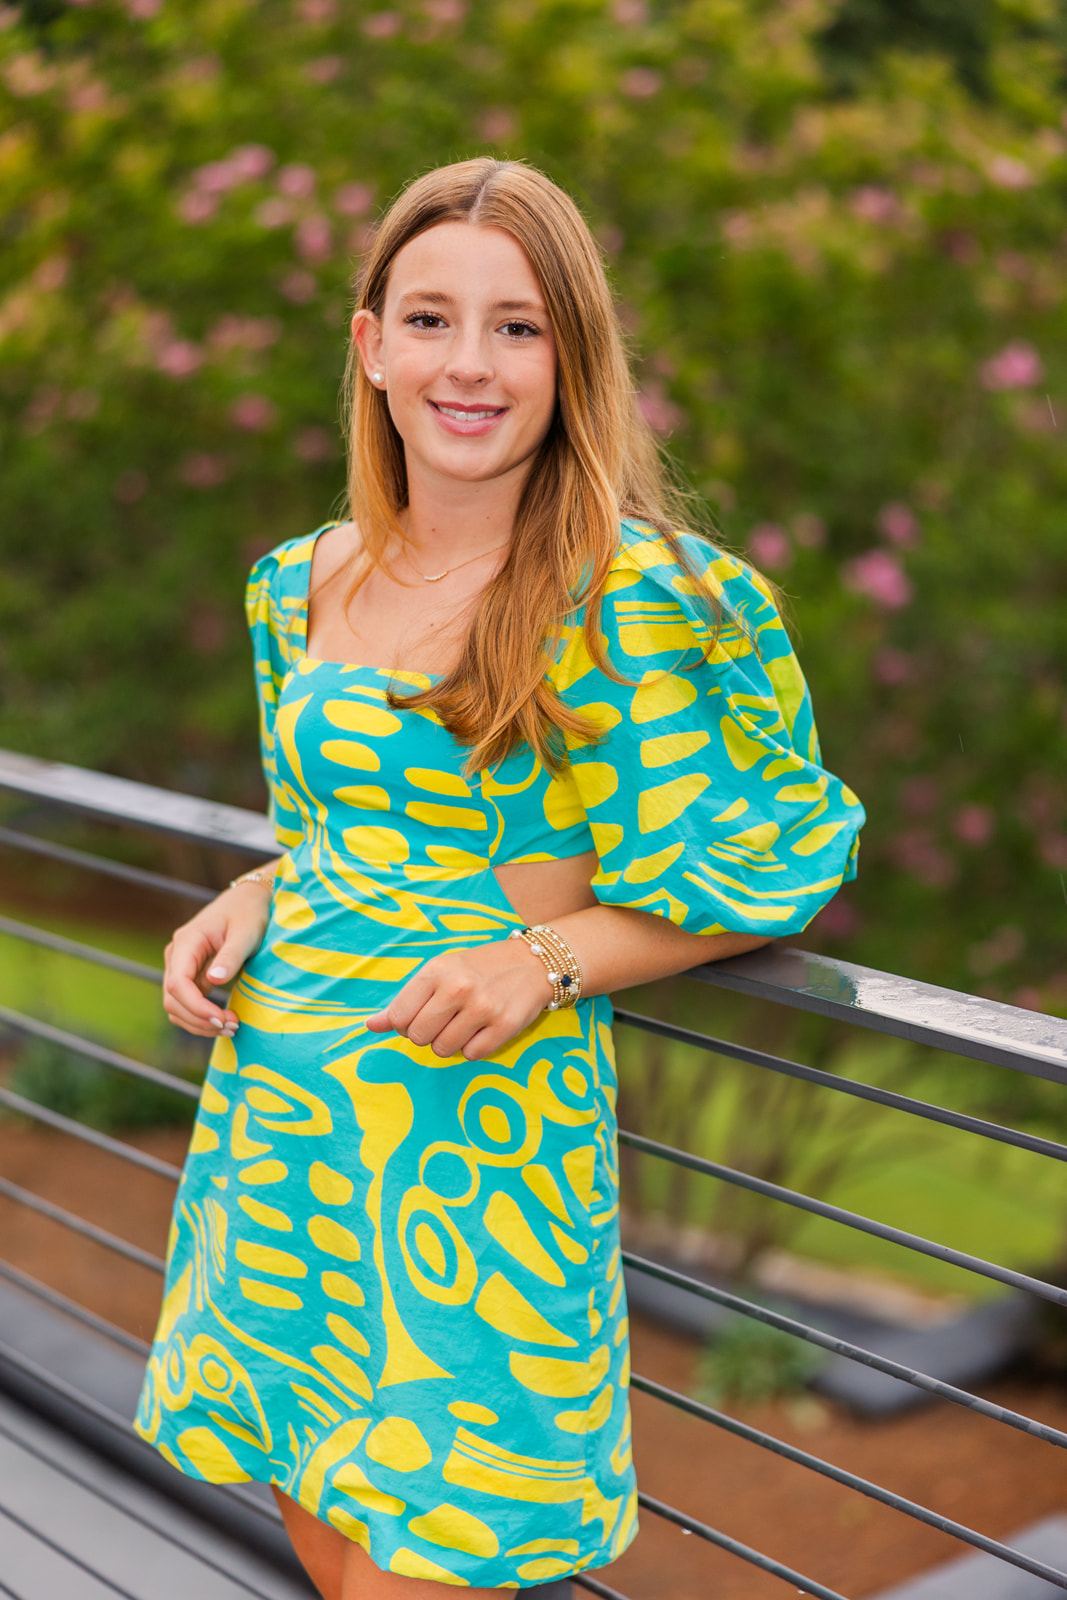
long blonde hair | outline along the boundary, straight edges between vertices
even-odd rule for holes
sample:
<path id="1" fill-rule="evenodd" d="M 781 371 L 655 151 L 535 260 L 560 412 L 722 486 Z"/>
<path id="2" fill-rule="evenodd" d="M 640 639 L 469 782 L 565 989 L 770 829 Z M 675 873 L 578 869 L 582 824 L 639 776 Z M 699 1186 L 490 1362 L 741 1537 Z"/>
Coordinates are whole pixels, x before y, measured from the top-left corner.
<path id="1" fill-rule="evenodd" d="M 470 747 L 469 772 L 493 765 L 525 742 L 553 772 L 564 763 L 564 734 L 586 740 L 595 735 L 589 722 L 562 703 L 545 674 L 567 618 L 584 602 L 587 645 L 596 664 L 617 678 L 604 654 L 599 625 L 600 597 L 618 548 L 621 516 L 652 523 L 667 539 L 686 571 L 691 569 L 675 538 L 680 508 L 650 431 L 639 411 L 617 317 L 599 251 L 576 204 L 546 176 L 521 162 L 479 158 L 438 168 L 411 183 L 383 217 L 358 278 L 358 307 L 382 316 L 391 262 L 407 242 L 440 223 L 460 221 L 504 230 L 522 247 L 541 286 L 559 354 L 557 411 L 524 486 L 507 558 L 474 606 L 459 662 L 449 674 L 420 693 L 402 696 L 404 705 L 432 708 L 460 743 Z M 367 560 L 349 588 L 348 602 L 402 531 L 397 518 L 408 502 L 403 443 L 392 421 L 385 394 L 369 381 L 353 344 L 349 352 L 344 398 L 349 445 L 348 511 L 357 525 Z"/>

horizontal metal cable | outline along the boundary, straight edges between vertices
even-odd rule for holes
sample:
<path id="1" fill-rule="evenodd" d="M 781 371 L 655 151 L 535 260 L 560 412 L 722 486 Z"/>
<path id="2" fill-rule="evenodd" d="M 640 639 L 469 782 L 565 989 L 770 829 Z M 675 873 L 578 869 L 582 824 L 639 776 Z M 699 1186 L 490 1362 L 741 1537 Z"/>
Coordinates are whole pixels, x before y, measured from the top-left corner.
<path id="1" fill-rule="evenodd" d="M 709 1160 L 691 1155 L 633 1133 L 619 1130 L 619 1142 L 646 1153 L 836 1222 L 1035 1295 L 1067 1307 L 1067 1291 L 1040 1280 L 841 1208 Z"/>
<path id="2" fill-rule="evenodd" d="M 196 1101 L 200 1098 L 200 1088 L 172 1074 L 167 1073 L 8 1007 L 0 1004 L 0 1026 L 4 1026 L 48 1040 L 76 1053 Z"/>
<path id="3" fill-rule="evenodd" d="M 721 1306 L 811 1343 L 834 1354 L 845 1357 L 1000 1423 L 1059 1447 L 1067 1448 L 1067 1433 L 993 1403 L 830 1334 L 683 1273 L 623 1250 L 622 1258 L 627 1266 L 688 1291 Z"/>
<path id="4" fill-rule="evenodd" d="M 117 1584 L 45 1533 L 0 1503 L 0 1515 L 22 1530 L 35 1540 L 61 1557 L 71 1565 L 80 1570 L 123 1600 L 139 1600 L 132 1592 Z"/>
<path id="5" fill-rule="evenodd" d="M 164 1260 L 136 1246 L 0 1176 L 0 1194 L 70 1230 L 150 1270 L 163 1274 L 165 1270 Z"/>
<path id="6" fill-rule="evenodd" d="M 814 1596 L 819 1600 L 846 1600 L 843 1596 L 766 1555 L 640 1491 L 637 1500 L 643 1508 L 712 1543 L 745 1561 L 791 1584 L 801 1592 Z"/>
<path id="7" fill-rule="evenodd" d="M 71 865 L 204 904 L 215 898 L 218 891 L 191 884 L 43 839 L 18 830 L 0 826 L 0 844 L 39 855 Z"/>
<path id="8" fill-rule="evenodd" d="M 92 1494 L 96 1499 L 118 1511 L 125 1517 L 152 1532 L 156 1537 L 177 1548 L 204 1566 L 224 1577 L 259 1600 L 271 1600 L 270 1596 L 221 1564 L 213 1560 L 160 1525 L 131 1508 L 127 1503 L 101 1489 L 97 1482 L 85 1478 L 38 1446 L 0 1423 L 0 1434 L 53 1471 Z"/>
<path id="9" fill-rule="evenodd" d="M 629 1597 L 623 1595 L 618 1591 L 585 1573 L 577 1573 L 571 1576 L 570 1582 L 600 1597 L 604 1600 L 629 1600 Z"/>
<path id="10" fill-rule="evenodd" d="M 147 1355 L 152 1347 L 148 1343 L 125 1331 L 56 1290 L 42 1283 L 8 1262 L 0 1260 L 0 1277 L 7 1280 L 31 1295 L 139 1355 Z"/>
<path id="11" fill-rule="evenodd" d="M 0 1088 L 0 1105 L 5 1106 L 21 1115 L 54 1128 L 130 1163 L 176 1182 L 181 1176 L 181 1169 L 133 1146 L 113 1138 L 76 1120 L 51 1110 L 10 1090 Z"/>
<path id="12" fill-rule="evenodd" d="M 0 934 L 4 934 L 123 973 L 158 985 L 163 981 L 164 971 L 133 960 L 83 943 L 0 914 Z"/>
<path id="13" fill-rule="evenodd" d="M 76 1386 L 43 1367 L 0 1338 L 0 1367 L 6 1365 L 40 1387 L 52 1392 L 91 1416 L 98 1422 L 122 1435 L 138 1439 L 128 1419 L 80 1390 Z M 263 1502 L 236 1483 L 215 1486 L 215 1492 L 235 1501 L 273 1525 L 281 1524 L 281 1514 L 272 1502 Z"/>
<path id="14" fill-rule="evenodd" d="M 1067 1574 L 895 1493 L 710 1407 L 646 1378 L 633 1374 L 630 1381 L 633 1387 L 783 1458 L 812 1471 L 1047 1581 L 1067 1591 Z"/>
<path id="15" fill-rule="evenodd" d="M 1067 1145 L 1009 1128 L 836 1074 L 821 1070 L 729 1041 L 621 1009 L 614 1009 L 614 1017 L 618 1022 L 720 1055 L 749 1063 L 785 1075 L 996 1141 L 1067 1162 Z"/>

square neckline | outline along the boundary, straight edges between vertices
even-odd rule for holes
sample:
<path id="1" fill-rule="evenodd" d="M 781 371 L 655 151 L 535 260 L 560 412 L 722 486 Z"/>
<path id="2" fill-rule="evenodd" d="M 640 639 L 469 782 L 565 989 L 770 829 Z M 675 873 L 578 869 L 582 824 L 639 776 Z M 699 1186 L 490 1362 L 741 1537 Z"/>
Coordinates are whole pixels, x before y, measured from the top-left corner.
<path id="1" fill-rule="evenodd" d="M 320 538 L 326 533 L 342 525 L 339 521 L 332 521 L 319 528 L 311 537 L 311 547 L 308 557 L 308 573 L 301 606 L 304 620 L 303 648 L 299 648 L 297 658 L 292 664 L 296 667 L 301 661 L 313 666 L 334 666 L 387 675 L 392 678 L 421 678 L 430 683 L 442 680 L 446 674 L 425 672 L 415 669 L 372 665 L 367 663 L 312 657 L 306 649 L 309 620 L 310 590 L 314 552 Z M 292 645 L 291 620 L 286 630 Z"/>

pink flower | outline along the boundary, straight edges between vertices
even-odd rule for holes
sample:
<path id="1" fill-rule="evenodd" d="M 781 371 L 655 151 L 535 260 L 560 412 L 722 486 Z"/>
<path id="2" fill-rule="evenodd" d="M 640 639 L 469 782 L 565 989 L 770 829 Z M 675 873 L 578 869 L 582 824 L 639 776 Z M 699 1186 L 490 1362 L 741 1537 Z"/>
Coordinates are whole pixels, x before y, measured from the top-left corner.
<path id="1" fill-rule="evenodd" d="M 988 163 L 987 172 L 990 182 L 997 187 L 1009 190 L 1019 190 L 1031 187 L 1035 180 L 1030 168 L 1022 160 L 1000 152 Z"/>
<path id="2" fill-rule="evenodd" d="M 308 77 L 314 82 L 321 84 L 327 84 L 336 80 L 340 75 L 345 64 L 343 57 L 336 55 L 330 55 L 317 58 L 307 63 L 305 70 Z"/>
<path id="3" fill-rule="evenodd" d="M 882 507 L 877 516 L 877 526 L 882 535 L 895 544 L 905 547 L 912 546 L 917 542 L 920 532 L 920 526 L 914 511 L 905 502 L 891 502 Z"/>
<path id="4" fill-rule="evenodd" d="M 270 427 L 276 419 L 277 409 L 269 398 L 260 394 L 249 393 L 239 397 L 231 407 L 230 416 L 234 424 L 245 431 L 260 432 Z"/>
<path id="5" fill-rule="evenodd" d="M 487 143 L 505 143 L 515 137 L 517 130 L 517 118 L 512 110 L 502 107 L 488 108 L 478 120 L 478 130 L 480 138 Z"/>
<path id="6" fill-rule="evenodd" d="M 279 197 L 273 196 L 262 201 L 253 214 L 253 220 L 260 226 L 266 228 L 274 228 L 286 225 L 293 220 L 294 212 L 292 201 Z"/>
<path id="7" fill-rule="evenodd" d="M 187 340 L 174 340 L 157 351 L 156 358 L 156 365 L 159 371 L 176 380 L 188 378 L 198 371 L 203 362 L 203 354 L 198 346 Z"/>
<path id="8" fill-rule="evenodd" d="M 292 443 L 293 453 L 301 460 L 311 463 L 321 462 L 332 458 L 337 454 L 334 438 L 326 429 L 315 426 L 303 428 L 293 436 Z"/>
<path id="9" fill-rule="evenodd" d="M 262 179 L 272 168 L 276 159 L 273 151 L 263 144 L 252 143 L 236 147 L 225 160 L 232 174 L 235 182 L 253 182 Z"/>
<path id="10" fill-rule="evenodd" d="M 316 175 L 313 168 L 305 164 L 295 163 L 282 167 L 277 176 L 277 185 L 280 192 L 291 199 L 306 199 L 312 195 L 316 186 Z"/>
<path id="11" fill-rule="evenodd" d="M 212 219 L 218 210 L 219 200 L 217 194 L 193 190 L 180 197 L 177 207 L 178 215 L 183 222 L 190 225 L 200 225 Z"/>
<path id="12" fill-rule="evenodd" d="M 854 191 L 849 203 L 853 214 L 861 220 L 882 225 L 897 221 L 901 214 L 901 206 L 897 196 L 887 189 L 872 185 L 865 185 Z"/>
<path id="13" fill-rule="evenodd" d="M 863 595 L 885 609 L 899 609 L 909 605 L 913 596 L 911 582 L 895 557 L 884 550 L 874 549 L 844 564 L 841 575 L 845 586 Z"/>
<path id="14" fill-rule="evenodd" d="M 622 78 L 620 86 L 624 94 L 632 98 L 648 98 L 657 94 L 662 85 L 662 74 L 654 69 L 642 67 L 635 67 L 626 72 Z"/>
<path id="15" fill-rule="evenodd" d="M 182 481 L 189 486 L 199 489 L 209 489 L 222 483 L 228 475 L 227 467 L 218 456 L 203 452 L 196 452 L 187 456 L 182 462 L 179 468 L 179 475 Z"/>
<path id="16" fill-rule="evenodd" d="M 901 650 L 889 646 L 878 651 L 873 660 L 873 669 L 876 680 L 887 687 L 897 687 L 911 680 L 913 673 L 913 663 L 911 657 Z"/>
<path id="17" fill-rule="evenodd" d="M 669 434 L 686 420 L 684 414 L 667 396 L 661 383 L 651 383 L 637 395 L 637 404 L 640 412 L 645 421 L 654 432 L 661 435 Z"/>
<path id="18" fill-rule="evenodd" d="M 274 317 L 247 317 L 225 312 L 213 326 L 207 336 L 208 343 L 215 349 L 224 352 L 234 348 L 257 350 L 268 348 L 276 343 L 282 332 L 282 324 Z"/>
<path id="19" fill-rule="evenodd" d="M 363 216 L 370 208 L 373 202 L 374 192 L 370 186 L 362 183 L 348 183 L 336 190 L 333 197 L 333 204 L 336 211 L 345 216 L 354 218 Z"/>
<path id="20" fill-rule="evenodd" d="M 45 258 L 33 272 L 32 279 L 35 285 L 42 290 L 48 292 L 54 291 L 62 287 L 67 278 L 70 264 L 67 257 L 57 254 Z"/>
<path id="21" fill-rule="evenodd" d="M 1045 865 L 1056 870 L 1062 870 L 1067 869 L 1067 834 L 1051 832 L 1042 836 L 1039 841 L 1039 854 L 1042 861 Z"/>
<path id="22" fill-rule="evenodd" d="M 771 523 L 759 523 L 750 530 L 747 540 L 747 548 L 757 566 L 772 571 L 787 567 L 793 559 L 793 551 L 788 535 L 781 526 Z"/>
<path id="23" fill-rule="evenodd" d="M 611 7 L 612 18 L 619 26 L 632 28 L 643 25 L 647 20 L 648 10 L 646 0 L 615 0 Z"/>
<path id="24" fill-rule="evenodd" d="M 162 6 L 163 0 L 126 0 L 128 13 L 133 20 L 149 20 L 158 13 Z"/>
<path id="25" fill-rule="evenodd" d="M 465 0 L 424 0 L 424 9 L 427 15 L 436 23 L 442 25 L 458 23 L 462 21 L 467 11 Z"/>
<path id="26" fill-rule="evenodd" d="M 298 12 L 302 20 L 312 25 L 328 23 L 336 18 L 338 10 L 337 0 L 300 0 L 298 7 Z"/>
<path id="27" fill-rule="evenodd" d="M 953 831 L 962 842 L 973 847 L 981 847 L 989 843 L 993 835 L 995 827 L 995 817 L 993 812 L 988 806 L 977 803 L 968 803 L 961 807 L 954 817 L 952 823 Z"/>
<path id="28" fill-rule="evenodd" d="M 192 173 L 192 185 L 195 190 L 207 194 L 222 194 L 232 188 L 237 180 L 233 169 L 229 161 L 221 160 L 206 163 Z"/>
<path id="29" fill-rule="evenodd" d="M 297 252 L 303 260 L 314 263 L 323 261 L 329 257 L 332 247 L 332 232 L 328 219 L 319 213 L 302 219 L 296 229 L 295 242 Z"/>
<path id="30" fill-rule="evenodd" d="M 362 25 L 363 31 L 368 37 L 376 39 L 384 39 L 392 37 L 398 33 L 402 26 L 402 18 L 398 13 L 386 11 L 371 14 L 366 17 Z"/>
<path id="31" fill-rule="evenodd" d="M 295 268 L 284 277 L 279 286 L 284 297 L 294 304 L 305 304 L 314 298 L 318 288 L 317 282 L 313 274 L 303 269 Z"/>
<path id="32" fill-rule="evenodd" d="M 1031 387 L 1041 380 L 1044 370 L 1042 361 L 1036 349 L 1027 341 L 1011 341 L 999 352 L 984 363 L 980 370 L 981 381 L 986 390 L 999 391 Z"/>

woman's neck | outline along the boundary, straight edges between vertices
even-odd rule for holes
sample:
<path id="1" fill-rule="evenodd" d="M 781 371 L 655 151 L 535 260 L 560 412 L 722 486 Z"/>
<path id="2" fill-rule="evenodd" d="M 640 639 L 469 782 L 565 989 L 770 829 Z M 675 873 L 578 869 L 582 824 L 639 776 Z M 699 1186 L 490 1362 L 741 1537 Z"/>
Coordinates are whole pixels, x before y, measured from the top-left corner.
<path id="1" fill-rule="evenodd" d="M 520 478 L 514 473 L 484 482 L 466 483 L 452 479 L 425 481 L 415 474 L 409 477 L 409 502 L 400 519 L 411 550 L 442 566 L 455 563 L 478 552 L 505 545 L 510 541 L 526 475 Z"/>

